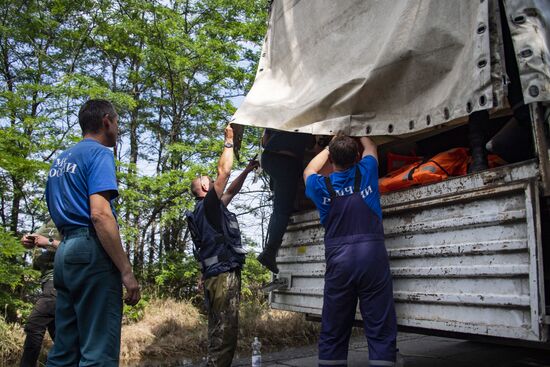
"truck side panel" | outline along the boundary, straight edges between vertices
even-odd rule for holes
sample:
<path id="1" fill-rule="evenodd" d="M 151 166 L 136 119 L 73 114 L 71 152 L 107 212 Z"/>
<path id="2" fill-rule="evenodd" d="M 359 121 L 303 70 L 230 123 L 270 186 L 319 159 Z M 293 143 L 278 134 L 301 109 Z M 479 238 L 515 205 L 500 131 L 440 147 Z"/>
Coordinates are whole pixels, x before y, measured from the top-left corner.
<path id="1" fill-rule="evenodd" d="M 399 325 L 427 329 L 537 341 L 547 341 L 547 330 L 541 323 L 545 303 L 542 274 L 541 245 L 537 183 L 537 167 L 532 161 L 450 180 L 401 192 L 396 192 L 382 197 L 386 241 L 394 282 L 394 294 Z M 272 308 L 316 314 L 321 314 L 323 289 L 324 261 L 323 230 L 320 226 L 316 211 L 295 215 L 286 235 L 279 256 L 281 275 L 290 279 L 290 288 L 271 293 Z"/>

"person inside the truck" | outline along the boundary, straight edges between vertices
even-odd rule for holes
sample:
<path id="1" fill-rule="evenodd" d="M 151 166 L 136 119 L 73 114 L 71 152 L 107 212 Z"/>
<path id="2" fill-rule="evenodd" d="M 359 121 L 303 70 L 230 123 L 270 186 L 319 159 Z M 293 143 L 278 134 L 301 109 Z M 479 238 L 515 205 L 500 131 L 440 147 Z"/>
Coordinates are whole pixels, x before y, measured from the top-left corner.
<path id="1" fill-rule="evenodd" d="M 279 271 L 275 260 L 288 224 L 289 218 L 292 213 L 300 176 L 303 171 L 303 162 L 305 150 L 312 147 L 315 143 L 314 137 L 309 134 L 281 131 L 266 129 L 262 141 L 264 149 L 261 158 L 261 165 L 270 178 L 270 185 L 273 192 L 273 210 L 269 222 L 265 247 L 257 258 L 260 263 L 276 275 Z"/>
<path id="2" fill-rule="evenodd" d="M 338 135 L 332 139 L 328 147 L 319 153 L 307 166 L 303 175 L 306 187 L 306 194 L 315 204 L 319 211 L 321 224 L 325 227 L 325 251 L 326 267 L 321 331 L 319 343 L 319 366 L 347 366 L 348 346 L 358 298 L 368 344 L 370 366 L 394 366 L 396 359 L 396 342 L 397 330 L 391 276 L 387 251 L 385 247 L 378 181 L 377 146 L 367 137 L 358 138 L 363 151 L 360 157 L 357 141 L 351 137 Z M 327 177 L 318 174 L 328 160 L 332 164 L 334 172 Z"/>

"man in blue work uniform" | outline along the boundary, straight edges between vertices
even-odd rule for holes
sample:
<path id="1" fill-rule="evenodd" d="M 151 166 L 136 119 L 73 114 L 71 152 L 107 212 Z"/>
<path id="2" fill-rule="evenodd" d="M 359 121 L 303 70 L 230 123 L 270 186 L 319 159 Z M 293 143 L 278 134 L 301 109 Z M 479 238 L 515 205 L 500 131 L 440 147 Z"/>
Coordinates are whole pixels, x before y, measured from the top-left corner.
<path id="1" fill-rule="evenodd" d="M 396 359 L 396 318 L 393 299 L 392 283 L 387 252 L 384 243 L 384 236 L 378 188 L 378 170 L 376 146 L 368 137 L 358 139 L 363 147 L 362 159 L 355 163 L 359 155 L 358 146 L 355 140 L 346 136 L 336 136 L 325 150 L 321 151 L 309 164 L 304 171 L 304 178 L 306 185 L 306 195 L 313 200 L 319 211 L 321 223 L 325 228 L 325 247 L 326 269 L 321 332 L 319 344 L 319 366 L 346 366 L 349 340 L 355 315 L 358 298 L 365 331 L 368 342 L 370 366 L 394 366 Z M 328 178 L 318 174 L 327 161 L 331 161 L 334 171 Z"/>
<path id="2" fill-rule="evenodd" d="M 81 108 L 78 116 L 84 139 L 58 156 L 50 168 L 46 191 L 46 198 L 51 218 L 64 237 L 56 253 L 54 267 L 54 285 L 57 291 L 56 314 L 56 333 L 54 345 L 48 356 L 47 366 L 118 366 L 119 357 L 122 308 L 122 283 L 126 289 L 125 303 L 135 305 L 140 299 L 139 286 L 133 274 L 130 263 L 122 247 L 118 226 L 112 202 L 118 195 L 114 157 L 109 147 L 115 146 L 118 133 L 118 115 L 110 102 L 103 100 L 89 100 Z"/>
<path id="3" fill-rule="evenodd" d="M 218 175 L 215 181 L 211 180 L 208 176 L 200 176 L 192 181 L 191 190 L 197 200 L 194 212 L 187 212 L 187 222 L 195 247 L 195 255 L 200 263 L 203 276 L 206 302 L 208 313 L 208 352 L 206 366 L 225 367 L 230 367 L 237 346 L 238 336 L 238 315 L 240 299 L 241 279 L 241 270 L 245 260 L 246 251 L 242 247 L 240 231 L 236 216 L 227 209 L 227 205 L 240 190 L 248 174 L 259 165 L 253 159 L 225 191 L 233 163 L 233 130 L 229 124 L 225 130 L 224 148 L 218 163 Z"/>

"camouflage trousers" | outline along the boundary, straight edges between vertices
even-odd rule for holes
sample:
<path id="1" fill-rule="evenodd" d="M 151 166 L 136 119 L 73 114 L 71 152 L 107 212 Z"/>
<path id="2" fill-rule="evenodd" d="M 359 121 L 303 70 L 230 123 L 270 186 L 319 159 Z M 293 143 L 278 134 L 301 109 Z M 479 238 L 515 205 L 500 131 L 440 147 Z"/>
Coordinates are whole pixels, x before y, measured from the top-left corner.
<path id="1" fill-rule="evenodd" d="M 225 273 L 206 279 L 204 283 L 205 291 L 205 295 L 208 311 L 208 353 L 206 366 L 225 367 L 231 366 L 232 360 L 237 346 L 238 332 L 238 316 L 240 300 L 241 280 L 240 270 L 239 269 Z"/>

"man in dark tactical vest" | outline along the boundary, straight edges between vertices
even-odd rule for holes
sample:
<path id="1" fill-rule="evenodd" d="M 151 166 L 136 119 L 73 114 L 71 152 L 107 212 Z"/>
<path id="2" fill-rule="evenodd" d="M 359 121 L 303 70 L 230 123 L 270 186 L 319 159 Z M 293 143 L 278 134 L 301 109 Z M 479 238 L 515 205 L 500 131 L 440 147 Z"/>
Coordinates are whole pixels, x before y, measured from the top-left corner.
<path id="1" fill-rule="evenodd" d="M 248 174 L 259 165 L 257 161 L 251 161 L 243 171 L 224 192 L 227 183 L 230 175 L 233 162 L 233 130 L 229 124 L 225 131 L 225 138 L 223 151 L 218 164 L 218 175 L 215 181 L 206 176 L 197 177 L 191 184 L 191 190 L 198 201 L 193 212 L 187 212 L 187 218 L 188 226 L 195 245 L 195 255 L 200 262 L 204 280 L 205 296 L 208 312 L 208 347 L 207 366 L 230 367 L 237 344 L 238 332 L 238 311 L 240 299 L 241 276 L 240 272 L 245 261 L 246 251 L 242 248 L 240 232 L 236 216 L 227 209 L 227 205 L 240 190 Z"/>

